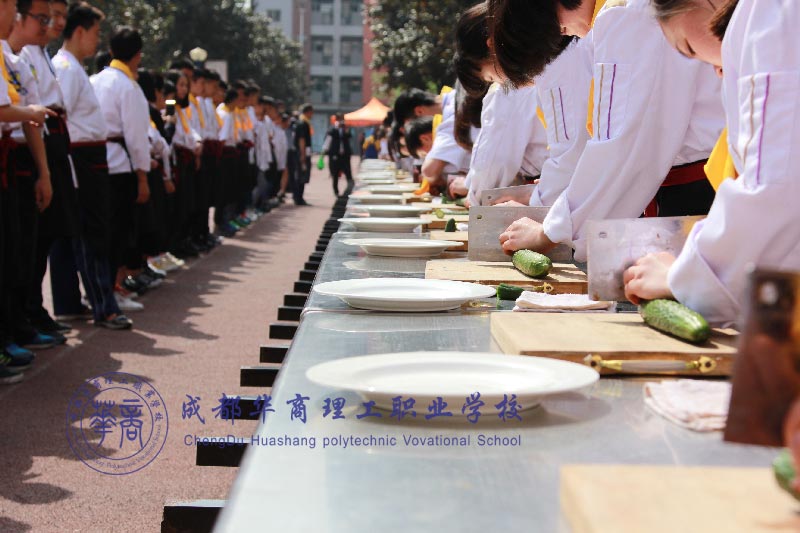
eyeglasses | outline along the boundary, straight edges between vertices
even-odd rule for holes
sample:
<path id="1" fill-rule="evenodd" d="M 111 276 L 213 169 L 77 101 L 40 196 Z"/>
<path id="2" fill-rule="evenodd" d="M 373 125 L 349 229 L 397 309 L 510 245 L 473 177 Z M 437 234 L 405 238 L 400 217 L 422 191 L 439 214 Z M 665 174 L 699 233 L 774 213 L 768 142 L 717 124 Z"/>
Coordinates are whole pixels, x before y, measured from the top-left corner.
<path id="1" fill-rule="evenodd" d="M 41 14 L 34 14 L 26 13 L 22 15 L 28 17 L 29 17 L 34 19 L 38 21 L 40 25 L 45 26 L 49 26 L 51 21 L 51 17 L 47 15 Z"/>

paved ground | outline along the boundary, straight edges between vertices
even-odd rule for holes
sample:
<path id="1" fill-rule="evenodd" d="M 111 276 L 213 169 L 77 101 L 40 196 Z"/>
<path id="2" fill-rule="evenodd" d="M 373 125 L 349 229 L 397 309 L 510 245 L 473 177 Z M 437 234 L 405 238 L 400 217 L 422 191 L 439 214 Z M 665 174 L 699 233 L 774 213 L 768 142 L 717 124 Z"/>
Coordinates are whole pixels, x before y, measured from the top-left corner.
<path id="1" fill-rule="evenodd" d="M 165 285 L 140 299 L 147 310 L 131 315 L 136 324 L 133 332 L 111 332 L 82 324 L 65 347 L 40 352 L 35 368 L 27 373 L 25 382 L 0 388 L 0 532 L 125 532 L 158 531 L 163 505 L 167 500 L 225 498 L 238 470 L 195 466 L 195 449 L 184 444 L 185 435 L 252 435 L 256 422 L 237 421 L 234 426 L 213 417 L 212 408 L 221 394 L 257 394 L 262 391 L 239 388 L 239 366 L 258 364 L 258 346 L 268 341 L 268 322 L 276 320 L 276 313 L 312 249 L 334 202 L 328 175 L 315 169 L 306 196 L 312 207 L 295 207 L 290 202 L 262 218 L 246 232 L 169 277 Z M 112 371 L 128 372 L 145 378 L 160 392 L 169 412 L 169 434 L 163 450 L 151 465 L 131 475 L 113 476 L 99 474 L 78 460 L 67 444 L 65 418 L 69 397 L 88 378 Z M 205 426 L 195 418 L 184 420 L 181 416 L 186 395 L 200 396 L 200 413 L 205 417 Z"/>

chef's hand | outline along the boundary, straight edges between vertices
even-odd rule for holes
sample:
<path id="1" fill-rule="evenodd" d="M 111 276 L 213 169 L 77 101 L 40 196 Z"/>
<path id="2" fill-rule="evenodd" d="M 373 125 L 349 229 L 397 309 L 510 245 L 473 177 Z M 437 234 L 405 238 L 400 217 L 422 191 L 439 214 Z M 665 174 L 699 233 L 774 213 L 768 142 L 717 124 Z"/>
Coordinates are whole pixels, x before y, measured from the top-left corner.
<path id="1" fill-rule="evenodd" d="M 555 247 L 556 243 L 553 243 L 546 235 L 541 224 L 529 218 L 525 217 L 514 222 L 500 235 L 499 240 L 504 251 L 509 254 L 521 249 L 527 249 L 543 253 L 545 253 Z"/>
<path id="2" fill-rule="evenodd" d="M 662 298 L 673 299 L 673 295 L 667 281 L 669 269 L 675 261 L 675 257 L 667 251 L 653 254 L 649 254 L 637 260 L 635 264 L 624 272 L 623 279 L 625 286 L 625 296 L 634 304 L 638 304 L 643 300 L 650 300 Z"/>
<path id="3" fill-rule="evenodd" d="M 511 200 L 503 201 L 502 200 L 498 203 L 492 204 L 492 206 L 507 207 L 526 207 L 525 205 L 521 203 L 514 200 Z"/>
<path id="4" fill-rule="evenodd" d="M 43 212 L 50 204 L 53 192 L 51 183 L 50 174 L 40 175 L 37 179 L 34 187 L 35 201 L 39 212 Z"/>
<path id="5" fill-rule="evenodd" d="M 27 107 L 30 117 L 28 121 L 37 127 L 41 127 L 48 117 L 53 117 L 57 116 L 57 113 L 46 107 L 36 104 L 32 105 L 28 105 Z"/>
<path id="6" fill-rule="evenodd" d="M 449 184 L 448 189 L 450 196 L 454 198 L 459 197 L 463 197 L 467 195 L 469 191 L 465 184 L 465 177 L 458 177 Z"/>

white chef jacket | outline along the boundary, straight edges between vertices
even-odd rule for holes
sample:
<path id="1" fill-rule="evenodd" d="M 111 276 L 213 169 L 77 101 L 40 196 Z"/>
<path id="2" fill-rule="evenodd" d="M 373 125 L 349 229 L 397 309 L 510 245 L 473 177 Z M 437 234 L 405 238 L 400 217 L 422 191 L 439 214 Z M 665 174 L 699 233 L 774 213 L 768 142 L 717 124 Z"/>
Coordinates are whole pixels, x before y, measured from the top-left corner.
<path id="1" fill-rule="evenodd" d="M 197 133 L 199 138 L 201 141 L 206 138 L 206 130 L 208 126 L 208 120 L 202 107 L 199 99 L 195 96 L 196 106 L 190 97 L 189 102 L 189 107 L 190 109 L 188 115 L 190 120 L 190 124 L 193 130 Z M 201 112 L 203 119 L 201 122 Z"/>
<path id="2" fill-rule="evenodd" d="M 19 106 L 24 106 L 40 104 L 37 84 L 30 65 L 24 58 L 14 54 L 9 44 L 4 40 L 2 43 L 2 51 L 4 55 L 6 67 L 8 74 L 18 81 L 16 88 L 20 98 Z M 11 132 L 12 139 L 19 143 L 27 143 L 22 127 L 22 123 L 17 122 L 15 123 L 3 123 L 2 130 Z M 3 91 L 3 96 L 9 101 L 6 105 L 10 104 L 10 99 L 8 99 L 8 86 L 4 84 Z"/>
<path id="3" fill-rule="evenodd" d="M 224 103 L 217 106 L 217 112 L 224 122 L 218 133 L 218 139 L 224 142 L 225 145 L 234 148 L 239 140 L 239 136 L 237 132 L 236 125 L 235 115 L 232 111 L 227 109 Z"/>
<path id="4" fill-rule="evenodd" d="M 573 245 L 577 260 L 585 260 L 585 223 L 590 220 L 639 217 L 655 195 L 672 166 L 696 162 L 708 157 L 722 129 L 724 120 L 719 96 L 720 84 L 712 66 L 683 57 L 667 43 L 653 15 L 648 0 L 629 0 L 627 5 L 606 7 L 601 10 L 585 43 L 592 55 L 594 78 L 593 136 L 587 143 L 569 184 L 554 203 L 544 222 L 544 231 L 551 241 Z"/>
<path id="5" fill-rule="evenodd" d="M 148 139 L 150 143 L 151 154 L 152 158 L 161 161 L 163 168 L 163 180 L 167 181 L 172 179 L 170 154 L 171 154 L 170 146 L 158 130 L 156 126 L 151 122 L 148 129 Z"/>
<path id="6" fill-rule="evenodd" d="M 9 88 L 8 85 L 8 81 L 2 76 L 0 76 L 0 107 L 3 107 L 12 105 L 11 99 L 8 93 Z M 6 63 L 6 67 L 8 70 L 8 60 L 4 55 L 4 60 Z M 0 122 L 5 129 L 6 122 Z"/>
<path id="7" fill-rule="evenodd" d="M 67 115 L 67 124 L 71 142 L 83 142 L 104 141 L 107 137 L 107 129 L 104 117 L 88 76 L 83 67 L 71 53 L 62 48 L 53 58 L 53 63 L 64 100 L 64 105 Z"/>
<path id="8" fill-rule="evenodd" d="M 797 30 L 800 25 L 800 4 L 795 0 L 740 0 L 724 38 L 722 48 L 724 102 L 728 127 L 728 144 L 739 178 L 735 180 L 727 179 L 720 186 L 708 217 L 695 225 L 681 253 L 669 271 L 669 286 L 678 300 L 697 311 L 714 324 L 725 323 L 740 319 L 747 283 L 747 273 L 750 265 L 781 270 L 800 271 L 800 213 L 795 202 L 800 196 L 800 50 L 797 41 Z"/>
<path id="9" fill-rule="evenodd" d="M 443 174 L 468 171 L 469 166 L 470 152 L 459 146 L 454 137 L 455 113 L 455 90 L 443 95 L 442 106 L 442 121 L 437 128 L 432 147 L 426 156 L 425 161 L 435 159 L 449 163 L 445 167 Z"/>
<path id="10" fill-rule="evenodd" d="M 206 139 L 217 140 L 220 126 L 217 120 L 216 109 L 213 103 L 213 99 L 209 97 L 198 97 L 198 100 L 203 109 L 206 126 L 205 131 L 202 138 Z"/>
<path id="11" fill-rule="evenodd" d="M 55 69 L 43 48 L 36 45 L 27 45 L 22 48 L 19 55 L 25 59 L 34 69 L 34 75 L 37 81 L 39 95 L 42 105 L 52 108 L 64 109 L 64 101 L 60 86 L 57 80 Z"/>
<path id="12" fill-rule="evenodd" d="M 274 154 L 278 170 L 282 171 L 286 168 L 288 152 L 288 143 L 287 136 L 283 128 L 273 123 L 274 131 L 273 140 Z"/>
<path id="13" fill-rule="evenodd" d="M 537 105 L 536 88 L 532 86 L 509 90 L 503 89 L 497 84 L 493 84 L 484 98 L 481 114 L 481 127 L 476 141 L 473 147 L 467 181 L 469 189 L 468 198 L 471 205 L 479 205 L 481 191 L 493 188 L 511 186 L 520 171 L 529 176 L 538 176 L 548 153 L 546 134 L 536 112 Z"/>
<path id="14" fill-rule="evenodd" d="M 121 145 L 114 142 L 107 143 L 107 158 L 110 175 L 132 172 L 138 170 L 150 172 L 150 145 L 148 139 L 149 117 L 149 105 L 139 85 L 119 69 L 109 67 L 91 77 L 90 80 L 104 117 L 109 137 L 124 137 L 130 159 Z"/>
<path id="15" fill-rule="evenodd" d="M 191 150 L 195 149 L 202 139 L 198 131 L 194 128 L 193 124 L 196 118 L 196 113 L 187 112 L 187 109 L 179 109 L 176 105 L 176 111 L 175 116 L 176 120 L 175 125 L 175 132 L 172 139 L 172 146 L 179 146 Z M 181 113 L 186 121 L 186 128 L 184 128 L 184 124 L 181 118 Z M 191 110 L 191 105 L 187 107 Z"/>
<path id="16" fill-rule="evenodd" d="M 586 126 L 588 99 L 592 74 L 592 64 L 582 40 L 576 40 L 534 80 L 539 104 L 545 118 L 547 141 L 549 152 L 541 170 L 540 181 L 530 198 L 530 206 L 551 206 L 568 185 L 589 137 Z"/>

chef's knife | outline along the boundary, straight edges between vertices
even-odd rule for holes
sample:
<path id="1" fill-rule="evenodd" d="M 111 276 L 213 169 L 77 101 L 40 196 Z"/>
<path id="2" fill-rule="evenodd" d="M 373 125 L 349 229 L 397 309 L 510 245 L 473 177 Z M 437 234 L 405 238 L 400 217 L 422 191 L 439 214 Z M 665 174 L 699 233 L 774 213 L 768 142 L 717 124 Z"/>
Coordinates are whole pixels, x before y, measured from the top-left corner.
<path id="1" fill-rule="evenodd" d="M 589 294 L 594 300 L 613 301 L 626 300 L 624 293 L 623 272 L 640 258 L 650 253 L 669 252 L 675 255 L 679 254 L 693 225 L 704 217 L 693 217 L 677 217 L 622 219 L 595 221 L 589 221 L 587 225 L 587 247 Z"/>
<path id="2" fill-rule="evenodd" d="M 488 189 L 481 192 L 480 203 L 481 206 L 491 206 L 500 203 L 512 200 L 528 205 L 532 193 L 536 186 L 533 184 L 522 185 L 498 188 Z"/>
<path id="3" fill-rule="evenodd" d="M 524 207 L 474 206 L 469 208 L 469 241 L 468 258 L 472 261 L 511 261 L 511 256 L 504 252 L 499 241 L 499 236 L 516 220 L 526 217 L 539 222 L 543 222 L 549 210 L 549 207 Z M 546 254 L 555 262 L 572 262 L 572 249 L 564 245 L 560 245 Z"/>

